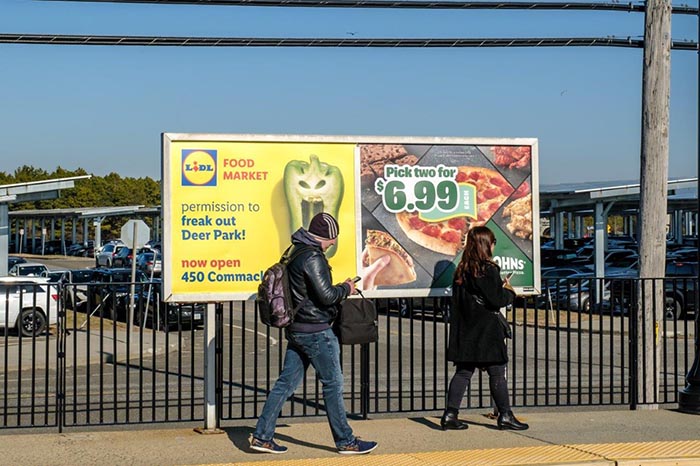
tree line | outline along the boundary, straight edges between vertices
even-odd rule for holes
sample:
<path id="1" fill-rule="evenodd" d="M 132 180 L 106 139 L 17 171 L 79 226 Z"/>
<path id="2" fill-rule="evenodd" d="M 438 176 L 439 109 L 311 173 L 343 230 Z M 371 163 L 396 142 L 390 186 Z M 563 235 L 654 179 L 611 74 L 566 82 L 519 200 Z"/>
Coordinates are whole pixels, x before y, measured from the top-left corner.
<path id="1" fill-rule="evenodd" d="M 76 180 L 74 189 L 61 190 L 59 197 L 55 199 L 11 204 L 10 211 L 16 211 L 38 209 L 61 209 L 95 207 L 107 207 L 133 205 L 142 205 L 150 207 L 161 205 L 161 183 L 148 177 L 135 178 L 129 177 L 123 177 L 113 172 L 105 176 L 99 176 L 93 175 L 87 179 Z M 18 168 L 11 174 L 0 170 L 0 185 L 23 183 L 88 175 L 84 169 L 68 170 L 59 166 L 52 172 L 30 166 L 25 165 Z M 119 217 L 107 217 L 102 225 L 103 236 L 113 236 L 119 237 L 119 229 L 127 219 Z"/>

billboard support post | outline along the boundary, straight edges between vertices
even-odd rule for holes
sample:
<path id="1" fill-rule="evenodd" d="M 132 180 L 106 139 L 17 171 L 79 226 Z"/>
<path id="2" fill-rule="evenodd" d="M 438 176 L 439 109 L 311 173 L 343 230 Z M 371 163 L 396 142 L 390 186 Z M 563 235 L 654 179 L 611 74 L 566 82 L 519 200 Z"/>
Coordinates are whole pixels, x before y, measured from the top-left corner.
<path id="1" fill-rule="evenodd" d="M 221 434 L 225 432 L 217 427 L 217 423 L 218 415 L 216 401 L 216 377 L 215 366 L 216 362 L 215 339 L 215 335 L 216 303 L 208 303 L 205 315 L 204 336 L 205 341 L 204 374 L 204 400 L 205 414 L 204 419 L 205 423 L 203 427 L 193 429 L 197 432 L 203 434 Z"/>

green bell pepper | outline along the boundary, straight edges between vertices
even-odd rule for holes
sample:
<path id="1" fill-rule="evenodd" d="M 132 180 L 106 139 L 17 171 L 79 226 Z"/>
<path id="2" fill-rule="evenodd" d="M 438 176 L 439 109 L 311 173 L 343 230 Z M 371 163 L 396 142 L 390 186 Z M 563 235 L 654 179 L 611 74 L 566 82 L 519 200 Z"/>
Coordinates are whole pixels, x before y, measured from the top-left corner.
<path id="1" fill-rule="evenodd" d="M 316 213 L 327 212 L 337 218 L 344 191 L 344 180 L 339 168 L 320 161 L 317 155 L 311 153 L 310 162 L 294 160 L 288 162 L 284 171 L 284 189 L 289 211 L 291 233 L 302 227 L 307 229 L 311 220 Z M 337 247 L 333 246 L 327 252 L 327 257 L 332 257 Z"/>

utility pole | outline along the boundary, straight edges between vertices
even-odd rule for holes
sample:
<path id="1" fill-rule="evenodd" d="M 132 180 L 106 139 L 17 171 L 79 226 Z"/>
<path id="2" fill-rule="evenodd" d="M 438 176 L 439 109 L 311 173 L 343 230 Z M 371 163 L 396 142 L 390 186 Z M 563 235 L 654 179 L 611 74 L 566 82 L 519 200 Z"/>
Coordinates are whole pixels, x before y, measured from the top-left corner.
<path id="1" fill-rule="evenodd" d="M 658 400 L 660 372 L 659 318 L 663 318 L 664 304 L 664 285 L 657 280 L 665 275 L 665 228 L 667 216 L 667 193 L 669 142 L 670 68 L 671 38 L 671 0 L 647 0 L 645 14 L 644 56 L 642 90 L 642 109 L 640 199 L 640 283 L 637 318 L 638 339 L 636 343 L 638 356 L 637 371 L 637 406 L 644 409 L 658 409 Z M 656 283 L 644 279 L 657 279 Z"/>

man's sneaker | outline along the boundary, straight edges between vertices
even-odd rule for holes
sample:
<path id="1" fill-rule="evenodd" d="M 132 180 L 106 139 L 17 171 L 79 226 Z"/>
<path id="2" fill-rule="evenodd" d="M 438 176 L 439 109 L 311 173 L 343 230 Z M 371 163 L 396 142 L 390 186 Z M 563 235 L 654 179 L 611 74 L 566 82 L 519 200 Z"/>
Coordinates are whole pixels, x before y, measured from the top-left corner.
<path id="1" fill-rule="evenodd" d="M 274 440 L 264 441 L 253 437 L 251 441 L 251 449 L 262 452 L 277 454 L 281 454 L 286 453 L 288 449 L 287 447 L 278 445 Z"/>
<path id="2" fill-rule="evenodd" d="M 351 454 L 356 455 L 369 453 L 374 450 L 378 446 L 377 442 L 371 441 L 364 441 L 356 437 L 353 442 L 345 446 L 337 448 L 340 454 Z"/>

